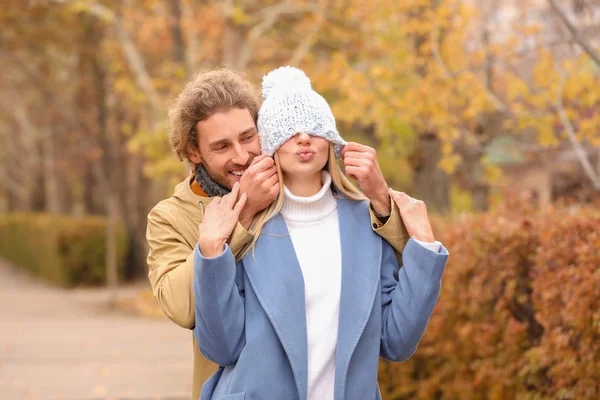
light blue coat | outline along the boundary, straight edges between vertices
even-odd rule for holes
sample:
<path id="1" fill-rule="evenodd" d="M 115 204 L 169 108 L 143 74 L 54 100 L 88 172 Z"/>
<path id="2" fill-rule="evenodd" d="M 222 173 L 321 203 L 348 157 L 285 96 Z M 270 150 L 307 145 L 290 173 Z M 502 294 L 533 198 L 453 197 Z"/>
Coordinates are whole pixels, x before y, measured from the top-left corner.
<path id="1" fill-rule="evenodd" d="M 283 216 L 277 215 L 265 225 L 254 249 L 237 264 L 229 248 L 215 258 L 203 258 L 197 246 L 194 261 L 194 288 L 196 299 L 196 325 L 194 331 L 201 353 L 222 367 L 203 385 L 201 400 L 224 400 L 307 399 L 307 335 L 303 277 Z M 438 254 L 410 239 L 403 253 L 403 266 L 400 270 L 392 247 L 371 229 L 368 203 L 338 198 L 338 210 L 342 252 L 342 276 L 335 378 L 335 399 L 380 399 L 377 378 L 379 356 L 396 361 L 406 360 L 414 353 L 424 333 L 440 291 L 441 277 L 449 254 L 443 246 Z"/>

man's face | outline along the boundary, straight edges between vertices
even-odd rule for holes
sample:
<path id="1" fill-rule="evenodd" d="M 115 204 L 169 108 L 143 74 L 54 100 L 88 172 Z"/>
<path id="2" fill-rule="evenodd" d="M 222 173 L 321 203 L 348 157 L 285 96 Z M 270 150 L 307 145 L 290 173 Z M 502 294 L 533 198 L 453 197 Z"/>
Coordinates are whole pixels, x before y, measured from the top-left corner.
<path id="1" fill-rule="evenodd" d="M 242 175 L 250 164 L 253 158 L 261 153 L 260 144 L 255 123 L 250 112 L 246 109 L 233 108 L 227 111 L 215 113 L 205 120 L 198 122 L 196 128 L 199 150 L 190 155 L 190 160 L 196 164 L 203 164 L 213 180 L 225 187 L 231 189 L 236 181 L 239 181 Z"/>

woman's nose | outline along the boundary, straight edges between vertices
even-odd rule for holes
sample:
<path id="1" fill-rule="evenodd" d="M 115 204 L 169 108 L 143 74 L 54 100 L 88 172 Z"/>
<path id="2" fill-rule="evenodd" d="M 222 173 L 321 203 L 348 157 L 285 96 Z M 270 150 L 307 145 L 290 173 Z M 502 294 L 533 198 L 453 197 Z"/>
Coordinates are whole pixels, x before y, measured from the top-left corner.
<path id="1" fill-rule="evenodd" d="M 311 139 L 309 134 L 305 133 L 299 133 L 297 139 L 297 143 L 300 144 L 304 145 L 308 145 L 311 143 Z"/>

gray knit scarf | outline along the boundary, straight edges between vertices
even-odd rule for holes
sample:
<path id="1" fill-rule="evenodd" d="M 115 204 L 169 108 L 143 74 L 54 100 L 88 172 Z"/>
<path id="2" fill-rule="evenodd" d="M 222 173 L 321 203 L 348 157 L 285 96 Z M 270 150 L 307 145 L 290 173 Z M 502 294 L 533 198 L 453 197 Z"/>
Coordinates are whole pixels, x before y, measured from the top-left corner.
<path id="1" fill-rule="evenodd" d="M 196 169 L 195 175 L 195 179 L 200 186 L 206 194 L 210 197 L 220 196 L 221 197 L 227 195 L 230 191 L 229 189 L 221 185 L 212 179 L 209 175 L 203 164 L 199 164 Z"/>

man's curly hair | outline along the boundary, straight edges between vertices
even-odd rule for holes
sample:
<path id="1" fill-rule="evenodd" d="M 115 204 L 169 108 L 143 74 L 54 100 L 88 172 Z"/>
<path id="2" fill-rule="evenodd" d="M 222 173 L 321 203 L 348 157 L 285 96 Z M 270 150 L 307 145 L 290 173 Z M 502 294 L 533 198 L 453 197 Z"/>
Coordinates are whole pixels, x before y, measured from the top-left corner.
<path id="1" fill-rule="evenodd" d="M 170 127 L 169 132 L 171 148 L 180 160 L 191 162 L 189 156 L 190 152 L 198 149 L 196 126 L 198 122 L 206 119 L 218 112 L 225 112 L 234 108 L 247 109 L 256 123 L 260 102 L 260 97 L 258 92 L 245 76 L 235 71 L 228 69 L 221 69 L 198 74 L 188 82 L 169 109 L 169 115 Z"/>

